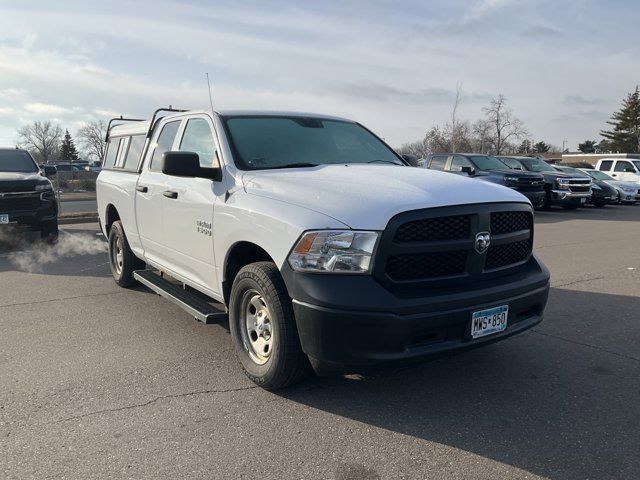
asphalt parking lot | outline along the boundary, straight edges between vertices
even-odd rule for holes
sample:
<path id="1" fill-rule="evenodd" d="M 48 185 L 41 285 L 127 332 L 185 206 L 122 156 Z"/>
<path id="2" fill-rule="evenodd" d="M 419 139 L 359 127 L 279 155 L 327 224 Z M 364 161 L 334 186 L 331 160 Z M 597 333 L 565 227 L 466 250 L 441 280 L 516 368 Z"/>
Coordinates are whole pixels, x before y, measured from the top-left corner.
<path id="1" fill-rule="evenodd" d="M 368 377 L 314 378 L 294 388 L 276 394 L 259 389 L 244 377 L 235 358 L 226 324 L 204 325 L 146 289 L 122 290 L 112 282 L 102 244 L 94 224 L 67 226 L 58 248 L 42 250 L 36 241 L 6 247 L 0 258 L 0 477 L 12 479 L 41 478 L 165 478 L 357 479 L 526 478 L 588 479 L 639 478 L 640 469 L 640 207 L 587 208 L 573 212 L 557 210 L 536 214 L 536 252 L 552 271 L 552 288 L 545 321 L 532 331 L 485 348 L 419 365 L 384 371 Z"/>

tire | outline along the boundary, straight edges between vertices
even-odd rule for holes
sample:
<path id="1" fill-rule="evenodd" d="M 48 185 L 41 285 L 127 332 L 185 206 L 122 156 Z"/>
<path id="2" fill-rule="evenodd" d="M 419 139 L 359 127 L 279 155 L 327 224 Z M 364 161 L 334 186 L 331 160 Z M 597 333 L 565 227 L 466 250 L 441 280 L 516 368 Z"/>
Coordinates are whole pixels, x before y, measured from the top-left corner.
<path id="1" fill-rule="evenodd" d="M 545 197 L 540 208 L 542 210 L 547 211 L 551 209 L 551 194 L 548 190 L 545 195 Z"/>
<path id="2" fill-rule="evenodd" d="M 256 385 L 266 389 L 273 390 L 290 386 L 301 381 L 310 374 L 311 370 L 309 362 L 301 347 L 291 301 L 281 276 L 276 266 L 270 262 L 257 262 L 243 267 L 234 279 L 229 301 L 229 319 L 230 331 L 236 352 L 245 373 Z"/>
<path id="3" fill-rule="evenodd" d="M 41 238 L 47 242 L 47 243 L 52 244 L 56 242 L 59 236 L 59 231 L 58 222 L 56 218 L 55 220 L 45 221 L 41 223 L 40 230 Z"/>
<path id="4" fill-rule="evenodd" d="M 118 220 L 113 223 L 109 232 L 108 247 L 109 263 L 112 274 L 116 283 L 120 286 L 125 288 L 133 286 L 137 283 L 133 277 L 133 271 L 145 268 L 145 263 L 136 257 L 131 250 L 124 232 L 121 221 Z"/>
<path id="5" fill-rule="evenodd" d="M 605 207 L 606 203 L 593 203 L 594 207 L 598 208 L 602 208 Z"/>

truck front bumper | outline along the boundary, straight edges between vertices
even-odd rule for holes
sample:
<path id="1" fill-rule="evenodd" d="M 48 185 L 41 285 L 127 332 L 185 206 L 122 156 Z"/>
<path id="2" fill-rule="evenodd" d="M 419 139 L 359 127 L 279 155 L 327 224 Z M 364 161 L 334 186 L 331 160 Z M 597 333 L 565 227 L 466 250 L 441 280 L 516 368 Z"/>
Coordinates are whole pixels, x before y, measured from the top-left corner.
<path id="1" fill-rule="evenodd" d="M 591 196 L 591 192 L 572 192 L 568 190 L 552 190 L 552 203 L 559 205 L 583 205 L 588 202 Z"/>
<path id="2" fill-rule="evenodd" d="M 531 328 L 542 320 L 549 289 L 549 272 L 533 255 L 525 268 L 517 274 L 491 281 L 481 287 L 451 288 L 417 297 L 401 297 L 391 293 L 370 276 L 306 274 L 295 273 L 285 266 L 283 275 L 293 301 L 293 306 L 302 347 L 317 372 L 354 372 L 376 364 L 412 361 L 477 347 L 503 339 Z M 471 324 L 473 312 L 507 304 L 509 308 L 507 329 L 502 332 L 475 339 L 471 338 Z"/>
<path id="3" fill-rule="evenodd" d="M 28 225 L 38 227 L 44 221 L 56 220 L 58 213 L 58 205 L 54 192 L 37 192 L 35 193 L 16 195 L 8 195 L 0 200 L 0 214 L 7 214 L 9 218 L 9 223 L 21 225 Z"/>

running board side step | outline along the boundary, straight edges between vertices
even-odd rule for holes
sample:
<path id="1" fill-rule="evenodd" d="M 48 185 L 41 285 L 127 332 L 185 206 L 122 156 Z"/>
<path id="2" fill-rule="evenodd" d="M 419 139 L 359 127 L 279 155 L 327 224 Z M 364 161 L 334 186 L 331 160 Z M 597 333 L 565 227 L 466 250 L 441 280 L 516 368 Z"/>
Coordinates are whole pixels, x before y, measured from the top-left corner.
<path id="1" fill-rule="evenodd" d="M 198 320 L 207 324 L 223 321 L 227 319 L 227 313 L 225 308 L 221 303 L 219 308 L 209 303 L 177 285 L 166 280 L 152 270 L 138 270 L 133 272 L 134 279 L 138 281 L 161 296 L 169 300 L 186 311 Z"/>

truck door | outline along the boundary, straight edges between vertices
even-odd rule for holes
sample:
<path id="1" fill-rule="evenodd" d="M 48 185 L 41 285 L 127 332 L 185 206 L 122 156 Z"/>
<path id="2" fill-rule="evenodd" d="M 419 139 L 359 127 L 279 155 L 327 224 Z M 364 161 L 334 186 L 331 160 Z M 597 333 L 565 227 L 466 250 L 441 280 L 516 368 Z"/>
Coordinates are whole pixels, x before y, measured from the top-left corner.
<path id="1" fill-rule="evenodd" d="M 164 152 L 172 150 L 181 122 L 181 120 L 173 120 L 160 125 L 159 133 L 157 137 L 152 138 L 152 142 L 149 146 L 144 164 L 136 186 L 135 201 L 136 220 L 141 243 L 144 251 L 145 258 L 160 265 L 165 266 L 164 232 L 162 227 L 163 215 L 163 192 L 167 189 L 165 183 L 167 177 L 161 173 L 161 159 Z"/>
<path id="2" fill-rule="evenodd" d="M 168 267 L 176 273 L 195 282 L 205 289 L 215 293 L 219 293 L 215 263 L 213 243 L 215 238 L 215 227 L 213 223 L 215 205 L 220 196 L 224 196 L 225 190 L 221 183 L 209 179 L 165 176 L 165 189 L 170 193 L 163 197 L 163 225 Z M 206 115 L 197 115 L 187 118 L 177 144 L 177 150 L 198 153 L 201 167 L 210 167 L 219 166 L 216 152 L 217 148 L 211 119 Z"/>
<path id="3" fill-rule="evenodd" d="M 614 171 L 611 175 L 618 180 L 634 182 L 640 182 L 640 175 L 637 171 L 632 162 L 624 160 L 617 160 L 615 166 Z"/>

